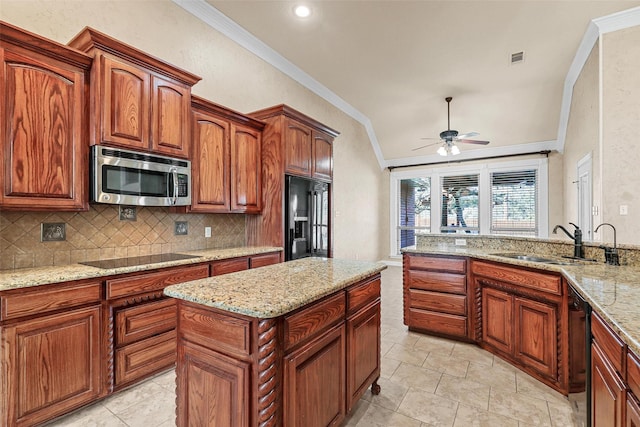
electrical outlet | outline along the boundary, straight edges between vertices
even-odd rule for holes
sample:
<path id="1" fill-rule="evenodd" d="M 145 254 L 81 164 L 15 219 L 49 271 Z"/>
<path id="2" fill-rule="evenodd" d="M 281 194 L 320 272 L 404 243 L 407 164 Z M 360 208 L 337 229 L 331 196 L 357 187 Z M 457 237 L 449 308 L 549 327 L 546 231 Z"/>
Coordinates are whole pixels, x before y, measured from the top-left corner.
<path id="1" fill-rule="evenodd" d="M 206 238 L 210 238 L 212 235 L 212 231 L 211 227 L 205 227 L 205 236 Z"/>
<path id="2" fill-rule="evenodd" d="M 466 246 L 466 243 L 467 245 L 466 239 L 455 239 L 455 245 L 458 246 Z"/>
<path id="3" fill-rule="evenodd" d="M 622 215 L 628 215 L 628 205 L 620 205 L 619 208 L 619 214 Z"/>

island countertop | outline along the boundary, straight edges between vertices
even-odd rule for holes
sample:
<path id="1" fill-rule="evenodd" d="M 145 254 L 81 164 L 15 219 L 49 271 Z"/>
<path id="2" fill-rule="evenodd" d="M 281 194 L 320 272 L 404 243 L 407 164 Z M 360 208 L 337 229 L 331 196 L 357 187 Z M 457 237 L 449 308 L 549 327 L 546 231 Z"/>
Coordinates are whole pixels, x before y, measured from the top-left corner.
<path id="1" fill-rule="evenodd" d="M 494 254 L 496 249 L 468 248 L 462 248 L 449 245 L 434 245 L 432 246 L 413 247 L 403 249 L 405 253 L 434 254 L 461 256 L 550 271 L 561 273 L 574 289 L 603 319 L 622 339 L 636 354 L 640 354 L 640 313 L 637 308 L 640 304 L 640 268 L 632 266 L 613 266 L 598 262 L 570 261 L 559 257 L 559 261 L 566 261 L 564 265 L 560 265 L 516 260 Z"/>
<path id="2" fill-rule="evenodd" d="M 278 317 L 386 269 L 385 264 L 353 260 L 318 258 L 301 259 L 245 271 L 202 279 L 170 286 L 164 289 L 165 294 L 172 297 L 228 311 L 263 319 Z"/>

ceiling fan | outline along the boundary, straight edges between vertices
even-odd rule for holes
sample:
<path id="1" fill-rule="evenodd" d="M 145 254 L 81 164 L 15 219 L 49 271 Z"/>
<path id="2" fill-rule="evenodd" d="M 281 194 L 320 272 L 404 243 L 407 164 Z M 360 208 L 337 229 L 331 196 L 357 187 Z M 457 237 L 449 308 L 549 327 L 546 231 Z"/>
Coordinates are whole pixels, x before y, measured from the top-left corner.
<path id="1" fill-rule="evenodd" d="M 466 139 L 480 134 L 476 132 L 471 132 L 463 134 L 459 134 L 457 130 L 452 130 L 450 124 L 450 102 L 452 101 L 452 97 L 446 97 L 445 100 L 447 103 L 447 120 L 448 126 L 447 130 L 440 132 L 439 139 L 442 143 L 442 146 L 436 151 L 443 156 L 460 154 L 460 149 L 456 146 L 456 142 L 483 145 L 490 144 L 486 141 Z M 441 143 L 439 141 L 412 149 L 414 151 Z M 420 138 L 424 140 L 433 139 L 437 139 L 439 138 Z"/>

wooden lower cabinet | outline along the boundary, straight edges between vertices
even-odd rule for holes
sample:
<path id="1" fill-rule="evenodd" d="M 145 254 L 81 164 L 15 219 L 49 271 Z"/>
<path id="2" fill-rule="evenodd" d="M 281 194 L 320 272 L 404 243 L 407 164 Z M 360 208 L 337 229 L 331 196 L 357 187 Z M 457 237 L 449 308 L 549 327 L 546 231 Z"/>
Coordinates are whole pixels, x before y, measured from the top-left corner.
<path id="1" fill-rule="evenodd" d="M 103 392 L 101 385 L 101 305 L 95 305 L 87 307 L 75 309 L 63 313 L 36 318 L 11 325 L 0 327 L 0 338 L 2 346 L 2 360 L 0 376 L 2 380 L 2 387 L 0 411 L 3 415 L 0 425 L 7 426 L 29 426 L 41 423 L 97 399 Z"/>
<path id="2" fill-rule="evenodd" d="M 345 406 L 346 402 L 345 395 L 346 376 L 345 355 L 345 326 L 343 322 L 284 358 L 284 397 L 283 402 L 284 426 L 296 426 L 315 427 L 338 426 L 344 420 L 346 412 Z"/>
<path id="3" fill-rule="evenodd" d="M 380 275 L 376 274 L 353 285 L 277 318 L 261 319 L 204 306 L 184 300 L 178 300 L 177 426 L 205 425 L 216 426 L 259 426 L 320 427 L 340 425 L 354 404 L 370 384 L 374 393 L 380 392 L 377 383 L 380 372 Z"/>
<path id="4" fill-rule="evenodd" d="M 637 401 L 635 397 L 632 392 L 627 392 L 626 399 L 626 427 L 640 427 L 640 406 Z"/>
<path id="5" fill-rule="evenodd" d="M 623 415 L 625 407 L 626 388 L 624 383 L 609 362 L 598 344 L 594 343 L 591 348 L 592 359 L 591 374 L 591 401 L 592 419 L 593 427 L 623 427 Z"/>
<path id="6" fill-rule="evenodd" d="M 482 341 L 487 344 L 505 353 L 510 354 L 513 352 L 514 343 L 513 302 L 513 297 L 505 292 L 489 288 L 483 290 L 482 297 Z"/>
<path id="7" fill-rule="evenodd" d="M 514 354 L 515 358 L 542 375 L 551 378 L 556 378 L 558 372 L 557 359 L 558 335 L 556 331 L 558 314 L 558 308 L 554 305 L 519 297 L 514 297 L 515 329 L 518 333 L 515 335 L 514 348 Z"/>

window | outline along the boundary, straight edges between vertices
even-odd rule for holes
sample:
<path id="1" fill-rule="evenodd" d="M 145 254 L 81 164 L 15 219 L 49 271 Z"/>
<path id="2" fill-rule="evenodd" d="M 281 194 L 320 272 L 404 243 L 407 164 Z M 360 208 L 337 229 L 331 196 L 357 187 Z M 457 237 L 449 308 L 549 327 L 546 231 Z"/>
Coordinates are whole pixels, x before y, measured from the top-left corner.
<path id="1" fill-rule="evenodd" d="M 399 256 L 401 248 L 418 244 L 421 235 L 447 233 L 548 237 L 548 160 L 543 158 L 470 165 L 448 165 L 429 168 L 402 170 L 391 171 L 390 252 L 391 257 Z"/>
<path id="2" fill-rule="evenodd" d="M 431 182 L 430 178 L 413 178 L 400 180 L 399 215 L 396 227 L 398 236 L 396 248 L 397 252 L 402 247 L 412 246 L 416 244 L 415 236 L 420 234 L 429 233 L 431 225 Z"/>
<path id="3" fill-rule="evenodd" d="M 536 236 L 538 231 L 537 220 L 537 189 L 537 170 L 523 170 L 521 171 L 498 172 L 491 173 L 491 234 L 531 236 Z"/>
<path id="4" fill-rule="evenodd" d="M 477 234 L 479 230 L 479 191 L 478 182 L 479 174 L 473 175 L 463 175 L 442 177 L 441 193 L 442 195 L 440 232 L 445 233 L 454 233 L 458 231 Z"/>

